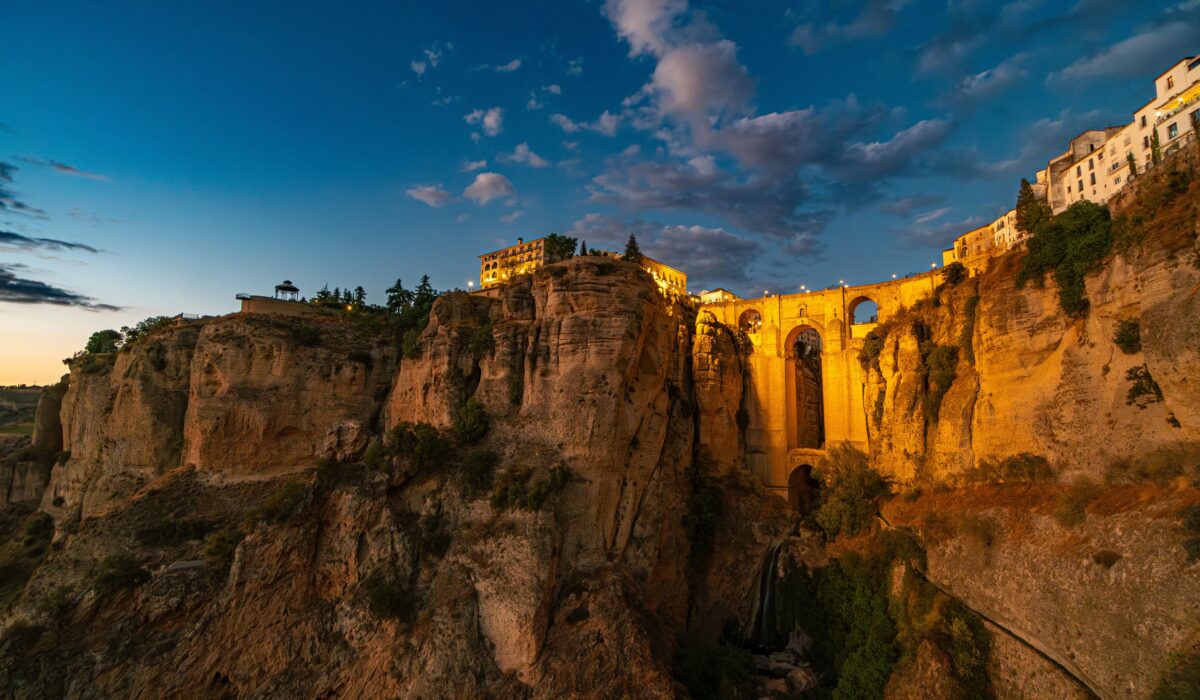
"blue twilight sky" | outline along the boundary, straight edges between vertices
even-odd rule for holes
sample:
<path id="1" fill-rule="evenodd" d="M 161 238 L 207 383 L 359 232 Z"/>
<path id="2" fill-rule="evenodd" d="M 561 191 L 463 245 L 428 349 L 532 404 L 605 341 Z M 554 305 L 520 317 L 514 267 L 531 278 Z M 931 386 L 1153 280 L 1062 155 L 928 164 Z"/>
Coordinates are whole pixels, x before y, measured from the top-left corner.
<path id="1" fill-rule="evenodd" d="M 929 267 L 949 239 L 1011 208 L 1019 178 L 1031 175 L 1082 129 L 1121 123 L 1153 96 L 1152 78 L 1179 58 L 1200 51 L 1200 0 L 1009 0 L 792 0 L 632 0 L 533 2 L 88 2 L 8 0 L 0 4 L 0 64 L 5 80 L 0 106 L 0 383 L 53 381 L 91 332 L 159 314 L 229 312 L 239 291 L 265 293 L 286 277 L 310 294 L 323 286 L 363 285 L 374 302 L 397 276 L 411 287 L 426 272 L 438 288 L 463 287 L 477 275 L 476 255 L 524 237 L 562 231 L 614 250 L 634 231 L 645 251 L 689 272 L 691 289 L 724 286 L 746 294 L 876 280 Z"/>

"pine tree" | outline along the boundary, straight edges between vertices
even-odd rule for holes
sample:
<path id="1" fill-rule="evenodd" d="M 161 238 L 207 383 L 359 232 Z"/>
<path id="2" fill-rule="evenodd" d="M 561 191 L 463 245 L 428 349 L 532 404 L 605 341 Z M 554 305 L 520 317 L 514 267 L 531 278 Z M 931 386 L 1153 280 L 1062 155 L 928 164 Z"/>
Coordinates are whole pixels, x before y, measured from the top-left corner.
<path id="1" fill-rule="evenodd" d="M 1152 127 L 1152 133 L 1150 143 L 1152 164 L 1156 165 L 1160 163 L 1162 159 L 1161 148 L 1157 127 L 1158 126 Z"/>
<path id="2" fill-rule="evenodd" d="M 1052 213 L 1047 202 L 1037 197 L 1027 179 L 1022 178 L 1020 184 L 1016 207 L 1016 226 L 1018 230 L 1031 234 L 1036 231 L 1039 226 L 1050 218 Z"/>
<path id="3" fill-rule="evenodd" d="M 586 241 L 581 241 L 579 249 L 579 256 L 581 257 L 589 255 L 589 253 L 586 245 Z"/>
<path id="4" fill-rule="evenodd" d="M 437 294 L 431 286 L 428 275 L 424 275 L 421 280 L 415 291 L 414 298 L 414 306 L 423 311 L 427 311 L 432 305 L 437 296 Z"/>
<path id="5" fill-rule="evenodd" d="M 343 292 L 342 299 L 342 303 L 346 305 L 352 305 L 354 300 L 350 288 L 346 288 Z"/>
<path id="6" fill-rule="evenodd" d="M 327 284 L 319 291 L 313 300 L 313 303 L 317 305 L 327 305 L 330 301 L 332 296 Z"/>
<path id="7" fill-rule="evenodd" d="M 353 296 L 354 304 L 360 308 L 364 307 L 366 302 L 366 294 L 364 288 L 361 286 L 357 286 L 354 290 Z"/>
<path id="8" fill-rule="evenodd" d="M 1127 153 L 1127 160 L 1129 168 L 1129 172 L 1128 179 L 1133 180 L 1138 174 L 1137 165 L 1137 161 L 1132 153 Z"/>
<path id="9" fill-rule="evenodd" d="M 331 301 L 335 304 L 340 304 L 342 300 L 342 295 L 340 287 L 335 287 L 334 292 L 333 290 Z"/>
<path id="10" fill-rule="evenodd" d="M 402 283 L 402 280 L 398 278 L 393 286 L 387 290 L 387 308 L 390 313 L 398 313 L 405 308 L 412 305 L 414 298 L 413 292 L 405 289 Z"/>
<path id="11" fill-rule="evenodd" d="M 630 234 L 627 241 L 622 259 L 626 261 L 635 263 L 640 265 L 643 257 L 634 234 Z"/>

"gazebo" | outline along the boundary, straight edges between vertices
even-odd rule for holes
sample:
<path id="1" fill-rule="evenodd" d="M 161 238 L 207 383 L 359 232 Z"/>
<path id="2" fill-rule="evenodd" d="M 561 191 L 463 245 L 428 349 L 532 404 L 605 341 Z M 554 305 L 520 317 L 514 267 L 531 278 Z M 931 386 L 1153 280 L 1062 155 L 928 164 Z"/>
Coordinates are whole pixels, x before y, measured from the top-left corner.
<path id="1" fill-rule="evenodd" d="M 295 301 L 299 301 L 299 289 L 289 280 L 285 280 L 280 284 L 275 286 L 275 291 L 274 298 L 282 300 Z"/>

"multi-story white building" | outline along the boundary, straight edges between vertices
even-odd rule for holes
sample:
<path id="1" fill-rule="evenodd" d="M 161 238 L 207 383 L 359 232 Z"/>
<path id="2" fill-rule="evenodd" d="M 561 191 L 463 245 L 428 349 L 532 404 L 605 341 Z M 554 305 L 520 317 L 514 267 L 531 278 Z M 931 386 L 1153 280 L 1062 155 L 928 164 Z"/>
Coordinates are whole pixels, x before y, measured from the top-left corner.
<path id="1" fill-rule="evenodd" d="M 1128 125 L 1086 131 L 1071 141 L 1067 152 L 1050 161 L 1046 172 L 1049 185 L 1049 201 L 1054 214 L 1062 212 L 1073 203 L 1085 200 L 1103 204 L 1130 181 L 1129 167 L 1131 158 L 1139 172 L 1154 166 L 1154 135 L 1157 130 L 1160 155 L 1167 155 L 1195 137 L 1195 116 L 1200 109 L 1200 57 L 1183 58 L 1155 79 L 1155 97 L 1133 113 L 1133 120 Z"/>

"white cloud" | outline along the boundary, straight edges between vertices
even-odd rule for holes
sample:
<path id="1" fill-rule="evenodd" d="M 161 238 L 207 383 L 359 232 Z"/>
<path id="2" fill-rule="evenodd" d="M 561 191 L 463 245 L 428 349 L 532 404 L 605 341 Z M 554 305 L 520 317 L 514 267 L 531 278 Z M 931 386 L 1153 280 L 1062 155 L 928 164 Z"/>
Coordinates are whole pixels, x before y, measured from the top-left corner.
<path id="1" fill-rule="evenodd" d="M 512 224 L 518 219 L 526 215 L 528 213 L 523 210 L 517 210 L 499 218 L 504 224 Z"/>
<path id="2" fill-rule="evenodd" d="M 1191 55 L 1195 43 L 1200 40 L 1200 24 L 1190 20 L 1172 22 L 1145 30 L 1113 45 L 1096 54 L 1081 59 L 1061 70 L 1048 76 L 1047 83 L 1061 83 L 1090 80 L 1110 75 L 1137 76 L 1155 73 L 1169 62 L 1183 55 Z"/>
<path id="3" fill-rule="evenodd" d="M 564 115 L 558 113 L 550 115 L 549 120 L 553 123 L 561 128 L 565 133 L 572 134 L 577 133 L 581 128 L 573 121 Z"/>
<path id="4" fill-rule="evenodd" d="M 497 72 L 513 72 L 519 69 L 522 64 L 522 59 L 517 58 L 504 65 L 498 65 L 493 69 Z"/>
<path id="5" fill-rule="evenodd" d="M 629 42 L 631 57 L 646 53 L 658 54 L 667 48 L 668 43 L 665 35 L 670 31 L 675 20 L 687 10 L 688 6 L 687 0 L 605 0 L 604 12 L 613 24 L 619 36 Z"/>
<path id="6" fill-rule="evenodd" d="M 502 174 L 491 172 L 485 172 L 477 175 L 472 184 L 464 190 L 463 196 L 482 206 L 495 199 L 515 195 L 516 190 L 512 183 Z"/>
<path id="7" fill-rule="evenodd" d="M 480 125 L 484 133 L 488 136 L 494 137 L 502 131 L 504 111 L 502 107 L 494 107 L 487 110 L 476 109 L 464 116 L 464 120 L 471 125 Z"/>
<path id="8" fill-rule="evenodd" d="M 737 114 L 746 112 L 748 103 L 754 93 L 754 82 L 737 59 L 737 47 L 732 41 L 722 40 L 713 43 L 685 45 L 667 50 L 660 59 L 653 75 L 652 82 L 662 110 L 702 119 L 713 113 Z"/>
<path id="9" fill-rule="evenodd" d="M 1026 54 L 1016 54 L 993 68 L 965 77 L 943 98 L 944 102 L 961 105 L 969 105 L 984 101 L 996 96 L 1016 84 L 1025 77 L 1026 72 L 1021 66 L 1025 59 Z"/>
<path id="10" fill-rule="evenodd" d="M 451 198 L 451 194 L 443 189 L 441 185 L 424 185 L 411 187 L 406 192 L 407 196 L 422 202 L 429 206 L 437 208 L 442 206 L 448 202 Z"/>
<path id="11" fill-rule="evenodd" d="M 557 84 L 552 84 L 541 87 L 541 89 L 546 92 L 556 95 L 561 95 L 562 91 L 560 86 Z"/>
<path id="12" fill-rule="evenodd" d="M 470 172 L 482 169 L 487 166 L 487 160 L 480 160 L 478 161 L 472 161 L 465 164 L 461 169 L 464 172 Z"/>
<path id="13" fill-rule="evenodd" d="M 509 162 L 522 163 L 534 168 L 542 168 L 547 167 L 551 164 L 530 149 L 527 143 L 522 143 L 517 145 L 513 153 L 501 156 L 501 159 Z"/>
<path id="14" fill-rule="evenodd" d="M 423 52 L 427 58 L 432 67 L 436 67 L 438 64 L 442 55 L 442 51 L 437 49 L 425 49 Z"/>
<path id="15" fill-rule="evenodd" d="M 943 207 L 918 216 L 914 218 L 914 223 L 921 225 L 928 224 L 943 217 L 951 211 L 951 207 Z"/>
<path id="16" fill-rule="evenodd" d="M 571 76 L 578 76 L 582 74 L 583 70 L 583 59 L 580 57 L 568 61 L 567 74 Z"/>
<path id="17" fill-rule="evenodd" d="M 551 114 L 549 120 L 568 134 L 574 134 L 584 130 L 592 131 L 608 136 L 614 136 L 622 120 L 622 115 L 610 113 L 606 110 L 593 122 L 576 122 L 562 114 Z"/>
<path id="18" fill-rule="evenodd" d="M 526 104 L 526 110 L 538 110 L 544 108 L 545 105 L 539 101 L 536 94 L 531 92 L 530 97 Z"/>
<path id="19" fill-rule="evenodd" d="M 418 76 L 423 76 L 426 71 L 427 67 L 427 63 L 420 61 L 414 61 L 410 63 L 410 67 L 414 73 Z"/>

